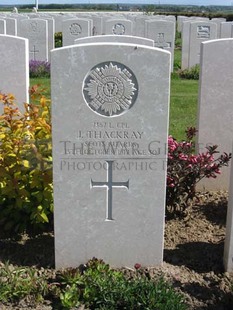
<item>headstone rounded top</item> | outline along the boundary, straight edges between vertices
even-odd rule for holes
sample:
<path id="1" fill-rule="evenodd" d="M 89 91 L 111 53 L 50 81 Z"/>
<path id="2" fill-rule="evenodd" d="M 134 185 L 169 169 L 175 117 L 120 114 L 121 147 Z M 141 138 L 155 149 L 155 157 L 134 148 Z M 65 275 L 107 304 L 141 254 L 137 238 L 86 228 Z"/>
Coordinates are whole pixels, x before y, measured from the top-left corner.
<path id="1" fill-rule="evenodd" d="M 138 85 L 137 80 L 133 72 L 127 67 L 123 64 L 114 61 L 101 63 L 91 69 L 87 74 L 84 80 L 83 87 L 83 94 L 86 104 L 96 113 L 108 117 L 112 117 L 120 115 L 128 111 L 132 107 L 135 102 L 137 98 L 138 90 Z"/>
<path id="2" fill-rule="evenodd" d="M 14 7 L 12 12 L 14 13 L 18 13 L 18 11 L 17 7 Z"/>

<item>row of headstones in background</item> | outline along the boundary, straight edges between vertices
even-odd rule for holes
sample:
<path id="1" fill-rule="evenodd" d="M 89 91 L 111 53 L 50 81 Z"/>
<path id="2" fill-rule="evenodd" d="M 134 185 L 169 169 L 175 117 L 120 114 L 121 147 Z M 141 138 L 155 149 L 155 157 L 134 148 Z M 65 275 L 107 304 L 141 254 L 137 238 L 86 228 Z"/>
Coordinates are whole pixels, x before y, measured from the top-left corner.
<path id="1" fill-rule="evenodd" d="M 175 24 L 171 17 L 163 20 L 161 16 L 155 16 L 151 17 L 145 16 L 131 16 L 131 21 L 128 15 L 127 18 L 117 19 L 107 15 L 102 17 L 96 16 L 88 19 L 76 18 L 70 18 L 74 15 L 65 14 L 65 15 L 58 16 L 62 24 L 63 40 L 63 46 L 67 46 L 73 44 L 74 40 L 78 38 L 96 35 L 102 32 L 106 34 L 127 35 L 137 34 L 144 37 L 154 40 L 155 46 L 172 52 L 172 61 L 171 65 L 173 69 L 175 33 Z M 30 59 L 43 60 L 49 60 L 49 52 L 54 46 L 54 26 L 54 19 L 47 19 L 47 31 L 45 24 L 35 17 L 40 16 L 44 18 L 51 15 L 33 14 L 29 16 L 35 18 L 33 22 L 31 18 L 28 22 L 24 20 L 19 21 L 18 34 L 29 39 L 29 43 Z M 215 30 L 215 26 L 208 28 L 210 26 L 204 24 L 197 26 L 198 32 L 196 37 L 195 28 L 192 32 L 191 22 L 195 23 L 197 19 L 185 18 L 182 36 L 183 43 L 182 48 L 182 69 L 189 68 L 199 63 L 200 49 L 200 42 L 217 38 Z M 37 22 L 40 32 L 36 34 L 36 31 L 32 30 Z M 226 27 L 222 26 L 225 31 L 225 36 L 229 30 L 228 22 Z M 208 19 L 201 18 L 197 18 L 203 22 Z M 215 25 L 219 24 L 223 20 L 219 19 L 218 23 L 214 22 Z M 42 31 L 43 27 L 45 32 Z"/>
<path id="2" fill-rule="evenodd" d="M 150 20 L 145 22 L 145 32 L 143 37 L 153 40 L 154 46 L 171 52 L 172 56 L 171 68 L 173 68 L 174 51 L 175 41 L 175 24 L 174 22 L 159 20 Z M 82 37 L 87 37 L 91 36 L 92 20 L 68 19 L 63 22 L 63 46 L 73 45 L 76 40 Z M 111 35 L 115 35 L 120 38 L 123 34 L 126 38 L 132 36 L 132 22 L 127 20 L 117 20 L 115 19 L 106 21 L 105 29 L 105 33 Z M 95 42 L 95 35 L 92 40 L 92 42 Z M 102 38 L 99 36 L 98 41 Z M 102 36 L 104 41 L 107 40 Z M 83 30 L 86 29 L 86 32 Z"/>
<path id="3" fill-rule="evenodd" d="M 178 30 L 182 30 L 182 55 L 181 68 L 184 69 L 193 67 L 195 65 L 200 63 L 200 51 L 201 43 L 205 41 L 221 38 L 228 38 L 233 37 L 233 22 L 225 22 L 225 18 L 215 18 L 210 20 L 207 18 L 188 18 L 183 16 L 178 16 L 177 22 L 178 26 Z"/>
<path id="4" fill-rule="evenodd" d="M 109 19 L 115 19 L 116 15 L 112 13 L 113 14 L 105 14 L 98 13 L 92 14 L 80 13 L 74 14 L 64 13 L 60 14 L 52 13 L 43 13 L 33 14 L 31 13 L 27 15 L 25 14 L 0 14 L 0 18 L 17 18 L 15 19 L 24 18 L 28 18 L 29 15 L 31 19 L 32 18 L 55 18 L 55 32 L 62 32 L 62 23 L 65 19 L 80 18 L 93 19 L 93 25 L 92 34 L 95 35 L 109 34 L 105 32 L 105 22 Z M 131 21 L 133 26 L 131 35 L 144 36 L 145 34 L 144 32 L 145 20 L 149 20 L 162 19 L 175 22 L 176 20 L 174 16 L 165 16 L 159 15 L 147 16 L 133 13 L 131 14 L 117 14 L 117 17 L 119 19 Z M 183 21 L 194 20 L 199 20 L 208 21 L 208 18 L 201 17 L 197 17 L 177 16 L 177 27 L 178 31 L 182 32 L 182 25 Z M 223 18 L 214 18 L 210 21 L 217 23 L 217 38 L 221 37 L 221 23 L 227 20 Z M 130 33 L 125 33 L 126 35 Z"/>
<path id="5" fill-rule="evenodd" d="M 17 36 L 0 35 L 0 66 L 1 70 L 0 79 L 0 91 L 6 94 L 10 93 L 14 95 L 18 104 L 19 108 L 23 113 L 24 107 L 23 103 L 29 102 L 29 63 L 28 44 L 28 40 L 23 38 L 15 37 Z M 0 115 L 3 111 L 3 106 L 0 106 Z"/>
<path id="6" fill-rule="evenodd" d="M 120 27 L 117 29 L 113 29 L 113 31 L 120 31 L 120 34 L 127 34 L 139 36 L 144 36 L 145 30 L 144 32 L 145 21 L 148 20 L 164 19 L 165 20 L 176 22 L 176 18 L 173 16 L 163 16 L 159 15 L 155 16 L 148 16 L 137 14 L 103 14 L 99 13 L 95 14 L 80 14 L 82 13 L 74 14 L 69 14 L 67 13 L 65 14 L 47 13 L 33 14 L 31 13 L 27 15 L 25 14 L 21 14 L 15 15 L 9 14 L 8 17 L 20 19 L 18 18 L 37 18 L 41 19 L 48 18 L 55 18 L 55 32 L 63 32 L 63 22 L 67 19 L 75 19 L 79 18 L 84 19 L 90 19 L 93 21 L 93 25 L 92 34 L 97 35 L 108 34 L 110 33 L 105 33 L 106 29 L 105 30 L 105 25 L 108 20 L 118 19 L 127 21 L 132 23 L 128 23 L 129 29 L 127 29 L 127 33 L 123 33 L 121 32 L 125 30 Z M 0 19 L 6 17 L 7 15 L 0 15 Z M 128 32 L 132 30 L 131 34 Z M 109 27 L 107 24 L 107 28 Z"/>
<path id="7" fill-rule="evenodd" d="M 183 29 L 183 22 L 195 20 L 209 21 L 213 22 L 217 24 L 217 38 L 221 38 L 221 24 L 222 22 L 226 22 L 226 18 L 214 18 L 210 19 L 206 17 L 199 17 L 191 16 L 193 17 L 182 16 L 178 16 L 177 19 L 177 31 L 182 33 Z"/>
<path id="8" fill-rule="evenodd" d="M 71 20 L 69 14 L 63 17 L 62 27 L 63 39 L 63 46 L 67 46 L 74 43 L 74 39 L 95 35 L 101 32 L 103 27 L 106 34 L 123 35 L 132 35 L 133 31 L 133 21 L 125 19 L 108 19 L 111 17 L 97 17 L 93 20 L 98 23 L 94 26 L 92 19 L 74 19 L 73 17 Z M 52 19 L 47 19 L 47 23 L 50 23 L 50 28 L 44 20 L 35 18 L 34 14 L 29 16 L 35 19 L 24 19 L 20 18 L 18 21 L 18 29 L 17 33 L 18 35 L 29 39 L 29 47 L 30 59 L 43 60 L 48 60 L 48 52 L 54 47 L 54 41 L 53 37 L 54 33 L 54 25 L 52 25 Z M 156 47 L 162 48 L 171 52 L 172 54 L 172 68 L 173 66 L 175 33 L 175 22 L 173 21 L 161 20 L 156 17 L 149 19 L 143 16 L 139 17 L 140 21 L 136 30 L 144 37 L 153 39 Z M 97 28 L 102 26 L 101 30 Z M 50 33 L 50 39 L 47 37 Z M 45 17 L 40 16 L 45 19 Z"/>
<path id="9" fill-rule="evenodd" d="M 4 34 L 13 35 L 29 39 L 29 59 L 36 60 L 48 61 L 49 59 L 50 52 L 54 47 L 54 42 L 55 26 L 53 18 L 35 19 L 30 19 L 25 16 L 25 17 L 20 16 L 20 18 L 7 18 L 3 20 L 0 19 L 0 33 Z"/>

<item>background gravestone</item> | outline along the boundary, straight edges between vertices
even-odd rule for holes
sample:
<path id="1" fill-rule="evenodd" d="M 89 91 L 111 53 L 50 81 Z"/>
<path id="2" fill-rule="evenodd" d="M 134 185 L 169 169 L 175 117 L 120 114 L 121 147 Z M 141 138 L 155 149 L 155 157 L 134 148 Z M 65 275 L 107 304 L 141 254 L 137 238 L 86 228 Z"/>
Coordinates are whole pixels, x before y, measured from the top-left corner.
<path id="1" fill-rule="evenodd" d="M 154 47 L 156 47 L 161 48 L 170 52 L 172 61 L 171 62 L 171 71 L 173 71 L 174 54 L 175 40 L 175 26 L 176 26 L 174 22 L 165 20 L 150 20 L 145 22 L 146 32 L 145 36 L 150 39 L 154 39 Z"/>
<path id="2" fill-rule="evenodd" d="M 7 35 L 11 35 L 16 36 L 17 34 L 17 20 L 14 18 L 5 18 L 6 24 L 6 33 Z"/>
<path id="3" fill-rule="evenodd" d="M 205 21 L 201 21 L 197 20 L 199 21 L 193 21 L 190 23 L 189 44 L 189 56 L 188 67 L 190 68 L 194 66 L 195 65 L 200 63 L 200 53 L 201 43 L 210 40 L 217 39 L 217 24 L 212 22 Z"/>
<path id="4" fill-rule="evenodd" d="M 194 27 L 192 30 L 192 39 L 191 36 L 191 23 L 194 22 L 200 22 L 208 23 L 209 19 L 207 18 L 194 17 L 186 19 L 182 22 L 182 53 L 181 66 L 182 70 L 188 68 L 189 68 L 189 63 L 194 62 L 197 60 L 199 64 L 200 45 L 204 38 L 205 40 L 216 39 L 216 35 L 214 38 L 207 28 L 206 31 L 202 31 L 201 24 L 199 25 L 194 25 Z M 190 61 L 190 53 L 192 53 L 192 58 L 191 62 Z"/>
<path id="5" fill-rule="evenodd" d="M 92 25 L 92 21 L 88 19 L 68 19 L 63 21 L 62 25 L 63 45 L 64 46 L 72 45 L 73 44 L 75 39 L 81 38 L 83 37 L 87 37 L 91 35 L 91 31 L 93 27 Z"/>
<path id="6" fill-rule="evenodd" d="M 166 177 L 166 154 L 165 147 L 168 136 L 168 115 L 170 80 L 170 52 L 140 45 L 112 43 L 96 43 L 94 44 L 76 45 L 52 51 L 51 75 L 53 140 L 53 157 L 55 220 L 55 244 L 56 268 L 76 266 L 95 256 L 104 260 L 114 266 L 126 266 L 133 267 L 136 262 L 149 266 L 161 264 L 163 257 L 163 243 Z"/>
<path id="7" fill-rule="evenodd" d="M 233 22 L 222 22 L 220 25 L 220 37 L 223 38 L 232 38 L 233 36 Z"/>
<path id="8" fill-rule="evenodd" d="M 4 35 L 0 35 L 0 64 L 1 72 L 4 72 L 4 74 L 0 74 L 0 88 L 1 92 L 6 93 L 12 93 L 16 97 L 16 101 L 19 105 L 20 110 L 24 111 L 23 102 L 29 102 L 29 92 L 28 94 L 29 86 L 29 68 L 28 45 L 28 40 L 26 39 L 13 36 Z M 0 109 L 0 113 L 2 113 L 3 109 L 1 105 Z"/>
<path id="9" fill-rule="evenodd" d="M 6 34 L 6 21 L 4 19 L 0 19 L 0 34 Z"/>
<path id="10" fill-rule="evenodd" d="M 217 27 L 217 37 L 215 38 L 220 38 L 221 28 L 221 24 L 222 22 L 226 22 L 226 18 L 212 18 L 211 21 L 212 22 L 216 23 Z"/>
<path id="11" fill-rule="evenodd" d="M 98 16 L 92 16 L 91 18 L 93 22 L 93 26 L 92 28 L 91 35 L 94 36 L 102 35 L 103 33 L 103 21 L 102 17 L 101 17 L 97 15 Z"/>
<path id="12" fill-rule="evenodd" d="M 112 42 L 125 43 L 136 44 L 145 45 L 153 47 L 154 45 L 154 41 L 150 39 L 139 37 L 134 36 L 118 35 L 101 35 L 103 36 L 86 37 L 84 38 L 76 39 L 74 43 L 77 44 L 104 42 Z"/>
<path id="13" fill-rule="evenodd" d="M 18 23 L 18 36 L 26 38 L 28 38 L 29 42 L 29 58 L 30 60 L 34 60 L 47 61 L 48 59 L 48 24 L 47 20 L 38 19 L 34 18 L 35 19 L 29 19 L 19 20 Z"/>
<path id="14" fill-rule="evenodd" d="M 110 19 L 105 22 L 105 28 L 104 26 L 105 32 L 105 34 L 110 35 L 126 35 L 131 36 L 132 34 L 133 24 L 131 21 L 122 19 Z"/>
<path id="15" fill-rule="evenodd" d="M 232 147 L 233 125 L 233 111 L 232 107 L 233 89 L 232 80 L 233 82 L 233 39 L 219 39 L 202 43 L 201 58 L 201 66 L 199 84 L 199 97 L 197 134 L 198 146 L 198 152 L 203 152 L 207 150 L 203 147 L 206 145 L 219 145 L 218 149 L 221 153 L 225 152 L 230 153 Z M 215 179 L 207 179 L 202 181 L 199 185 L 200 189 L 215 190 L 228 190 L 229 184 L 229 167 L 224 167 L 221 174 Z"/>

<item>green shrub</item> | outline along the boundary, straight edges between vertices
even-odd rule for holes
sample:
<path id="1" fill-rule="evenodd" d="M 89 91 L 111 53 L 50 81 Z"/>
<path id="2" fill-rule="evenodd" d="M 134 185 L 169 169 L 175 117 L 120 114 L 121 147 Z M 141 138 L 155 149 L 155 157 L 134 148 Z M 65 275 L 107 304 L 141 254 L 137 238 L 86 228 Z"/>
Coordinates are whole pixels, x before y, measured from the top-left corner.
<path id="1" fill-rule="evenodd" d="M 50 63 L 46 61 L 32 60 L 30 60 L 29 65 L 29 70 L 30 78 L 49 78 L 50 76 Z"/>
<path id="2" fill-rule="evenodd" d="M 176 292 L 172 287 L 161 278 L 155 280 L 151 280 L 139 273 L 133 278 L 127 279 L 121 271 L 113 270 L 101 260 L 93 259 L 88 263 L 85 271 L 81 274 L 78 270 L 72 269 L 66 271 L 62 276 L 63 287 L 60 297 L 63 307 L 68 308 L 80 306 L 82 304 L 89 309 L 115 310 L 119 309 L 134 310 L 156 310 L 163 310 L 167 309 L 172 310 L 183 310 L 187 308 L 181 295 Z"/>
<path id="3" fill-rule="evenodd" d="M 36 269 L 25 267 L 14 267 L 8 263 L 0 267 L 0 301 L 7 302 L 12 301 L 10 302 L 15 302 L 21 300 L 26 297 L 31 299 L 36 302 L 42 301 L 44 296 L 48 291 L 48 286 L 47 281 L 45 275 L 40 274 Z"/>
<path id="4" fill-rule="evenodd" d="M 181 33 L 177 31 L 176 30 L 175 43 L 175 47 L 177 48 L 181 48 L 182 44 L 182 42 Z"/>
<path id="5" fill-rule="evenodd" d="M 0 137 L 1 141 L 0 148 L 0 225 L 6 230 L 12 230 L 19 232 L 32 227 L 36 229 L 43 229 L 45 225 L 50 223 L 53 215 L 52 160 L 51 129 L 50 102 L 38 91 L 38 87 L 31 88 L 31 104 L 25 104 L 25 113 L 20 113 L 14 102 L 14 96 L 0 94 L 0 102 L 2 102 L 4 107 L 4 112 L 0 118 Z M 195 186 L 197 182 L 203 178 L 216 177 L 222 167 L 227 166 L 231 158 L 231 154 L 223 154 L 216 158 L 217 149 L 216 146 L 208 148 L 206 153 L 195 155 L 192 139 L 196 132 L 194 128 L 190 128 L 187 132 L 187 141 L 177 142 L 171 135 L 168 140 L 167 192 L 166 197 L 167 210 L 172 214 L 181 213 L 186 209 L 188 200 L 195 196 Z"/>
<path id="6" fill-rule="evenodd" d="M 55 48 L 57 48 L 62 47 L 63 43 L 62 45 L 62 32 L 59 32 L 55 33 Z"/>
<path id="7" fill-rule="evenodd" d="M 96 310 L 100 309 L 104 310 L 168 310 L 183 310 L 187 309 L 183 296 L 174 290 L 171 285 L 164 281 L 161 277 L 156 279 L 150 279 L 136 268 L 132 276 L 127 278 L 122 271 L 112 269 L 102 261 L 94 258 L 85 265 L 83 270 L 70 268 L 62 271 L 54 272 L 51 278 L 48 277 L 49 273 L 45 270 L 26 267 L 17 267 L 7 264 L 0 266 L 0 302 L 5 302 L 18 303 L 23 299 L 32 305 L 45 300 L 50 301 L 55 305 L 56 309 L 72 309 L 81 306 L 85 306 L 85 309 Z"/>
<path id="8" fill-rule="evenodd" d="M 231 154 L 224 153 L 217 156 L 218 153 L 216 145 L 207 147 L 206 152 L 199 154 L 195 154 L 195 144 L 193 141 L 197 131 L 196 129 L 191 127 L 186 130 L 186 141 L 178 142 L 170 135 L 168 139 L 168 155 L 167 178 L 167 188 L 166 197 L 167 215 L 182 215 L 187 208 L 189 199 L 192 199 L 195 195 L 196 184 L 204 178 L 215 178 L 221 173 L 220 169 L 223 167 L 228 165 L 231 158 Z"/>
<path id="9" fill-rule="evenodd" d="M 178 73 L 181 78 L 186 79 L 191 79 L 198 80 L 199 78 L 200 69 L 200 65 L 196 64 L 198 65 L 196 65 L 189 69 L 179 70 Z"/>
<path id="10" fill-rule="evenodd" d="M 38 86 L 31 89 L 31 104 L 25 104 L 25 112 L 21 113 L 15 104 L 15 99 L 11 94 L 5 95 L 0 93 L 0 101 L 3 105 L 4 111 L 0 118 L 0 137 L 1 141 L 0 148 L 0 225 L 7 230 L 21 231 L 33 226 L 38 228 L 49 221 L 52 215 L 53 208 L 52 197 L 52 154 L 51 135 L 50 112 L 50 102 L 40 93 L 37 94 Z"/>

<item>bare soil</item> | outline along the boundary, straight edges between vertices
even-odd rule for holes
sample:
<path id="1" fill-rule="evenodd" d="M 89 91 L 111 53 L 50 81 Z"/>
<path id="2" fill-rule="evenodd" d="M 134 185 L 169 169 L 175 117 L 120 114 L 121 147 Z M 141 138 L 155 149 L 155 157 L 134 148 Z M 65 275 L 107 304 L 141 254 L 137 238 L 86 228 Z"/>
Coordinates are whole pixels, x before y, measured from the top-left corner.
<path id="1" fill-rule="evenodd" d="M 183 293 L 190 310 L 194 309 L 225 310 L 229 310 L 233 309 L 233 274 L 224 272 L 223 263 L 223 257 L 227 203 L 227 192 L 206 192 L 199 193 L 197 198 L 187 209 L 186 217 L 167 220 L 165 230 L 165 239 L 164 262 L 162 267 L 154 268 L 145 268 L 141 271 L 152 277 L 159 275 L 163 275 L 165 279 L 169 280 L 178 291 Z M 0 264 L 7 262 L 19 266 L 33 266 L 36 268 L 42 268 L 47 274 L 54 274 L 54 239 L 52 231 L 38 235 L 30 236 L 25 234 L 17 237 L 12 237 L 0 235 Z M 0 303 L 0 310 L 19 310 L 23 309 L 48 310 L 55 309 L 48 301 L 36 306 L 24 301 L 17 305 L 3 304 Z M 123 268 L 124 273 L 132 274 L 134 271 L 128 268 Z"/>

